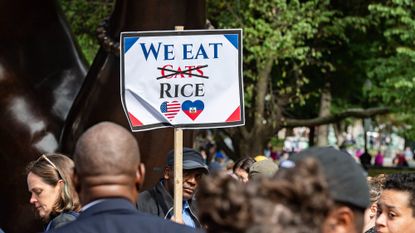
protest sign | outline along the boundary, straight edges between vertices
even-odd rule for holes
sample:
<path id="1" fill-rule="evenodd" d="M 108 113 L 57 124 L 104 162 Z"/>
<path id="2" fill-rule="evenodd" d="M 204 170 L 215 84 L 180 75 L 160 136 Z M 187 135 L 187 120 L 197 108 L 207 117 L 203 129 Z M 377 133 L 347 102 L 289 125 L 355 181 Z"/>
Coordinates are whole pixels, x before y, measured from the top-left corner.
<path id="1" fill-rule="evenodd" d="M 185 128 L 212 128 L 238 126 L 244 124 L 243 86 L 242 77 L 242 30 L 190 30 L 188 31 L 131 32 L 121 32 L 121 96 L 123 107 L 133 131 L 139 131 L 166 127 Z"/>

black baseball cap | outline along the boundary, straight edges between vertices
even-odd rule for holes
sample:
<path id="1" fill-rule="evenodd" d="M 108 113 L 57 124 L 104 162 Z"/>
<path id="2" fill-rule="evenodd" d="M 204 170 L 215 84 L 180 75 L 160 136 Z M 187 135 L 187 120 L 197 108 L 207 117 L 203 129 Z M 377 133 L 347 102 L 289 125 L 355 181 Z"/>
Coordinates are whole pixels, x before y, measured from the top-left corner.
<path id="1" fill-rule="evenodd" d="M 367 181 L 364 171 L 360 165 L 351 157 L 351 155 L 343 151 L 338 150 L 332 147 L 313 147 L 302 151 L 297 154 L 292 155 L 290 159 L 295 163 L 297 161 L 306 157 L 311 157 L 316 159 L 321 166 L 327 181 L 332 198 L 337 202 L 348 204 L 360 208 L 365 209 L 370 205 L 369 192 Z"/>
<path id="2" fill-rule="evenodd" d="M 208 173 L 208 167 L 205 162 L 202 156 L 199 152 L 195 150 L 190 148 L 184 147 L 183 150 L 183 170 L 187 170 L 198 169 L 200 168 L 205 170 L 205 173 Z M 170 168 L 174 166 L 174 148 L 173 150 L 169 151 L 167 155 L 167 164 Z"/>

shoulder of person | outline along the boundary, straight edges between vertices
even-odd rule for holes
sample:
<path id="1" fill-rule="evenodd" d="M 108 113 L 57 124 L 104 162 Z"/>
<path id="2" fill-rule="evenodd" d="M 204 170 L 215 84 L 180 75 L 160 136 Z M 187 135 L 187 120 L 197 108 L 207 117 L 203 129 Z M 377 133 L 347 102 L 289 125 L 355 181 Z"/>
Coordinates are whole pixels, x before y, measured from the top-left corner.
<path id="1" fill-rule="evenodd" d="M 139 200 L 137 201 L 140 201 L 140 199 L 147 199 L 152 197 L 152 192 L 150 190 L 146 190 L 144 191 L 139 193 Z"/>
<path id="2" fill-rule="evenodd" d="M 140 192 L 138 196 L 137 202 L 137 206 L 141 206 L 143 205 L 145 206 L 149 204 L 149 202 L 155 202 L 155 198 L 150 190 L 145 190 L 147 191 Z"/>
<path id="3" fill-rule="evenodd" d="M 136 204 L 136 208 L 140 211 L 157 215 L 158 210 L 156 198 L 154 195 L 154 192 L 151 190 L 147 190 L 140 193 L 139 194 Z"/>
<path id="4" fill-rule="evenodd" d="M 168 220 L 152 215 L 143 214 L 142 216 L 141 214 L 142 223 L 148 224 L 151 228 L 156 229 L 157 227 L 157 232 L 172 233 L 178 232 L 183 233 L 201 233 L 204 231 L 200 231 L 182 224 L 179 224 L 175 222 Z"/>
<path id="5" fill-rule="evenodd" d="M 66 224 L 73 221 L 77 218 L 79 214 L 76 212 L 73 211 L 69 212 L 65 212 L 60 214 L 51 220 L 50 229 L 55 229 L 61 227 Z"/>

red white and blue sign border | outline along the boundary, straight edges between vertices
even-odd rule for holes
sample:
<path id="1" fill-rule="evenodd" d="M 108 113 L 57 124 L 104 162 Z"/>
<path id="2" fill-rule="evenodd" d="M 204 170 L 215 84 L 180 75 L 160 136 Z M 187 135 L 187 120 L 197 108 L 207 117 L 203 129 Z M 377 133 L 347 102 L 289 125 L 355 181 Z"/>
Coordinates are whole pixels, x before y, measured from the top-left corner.
<path id="1" fill-rule="evenodd" d="M 122 32 L 120 38 L 121 51 L 120 60 L 121 58 L 120 67 L 120 90 L 122 105 L 132 131 L 142 131 L 160 128 L 173 127 L 187 129 L 220 128 L 240 126 L 245 125 L 244 104 L 243 76 L 242 73 L 242 29 L 225 29 L 223 30 L 196 30 L 174 31 L 153 31 L 131 32 Z M 173 36 L 178 35 L 182 36 L 189 35 L 216 35 L 231 36 L 232 44 L 237 48 L 239 56 L 238 57 L 238 74 L 237 74 L 239 81 L 239 106 L 229 118 L 234 120 L 217 123 L 204 123 L 198 124 L 194 123 L 190 124 L 172 124 L 166 121 L 153 124 L 148 124 L 142 125 L 139 119 L 129 113 L 126 107 L 124 79 L 125 77 L 124 62 L 125 56 L 124 58 L 125 53 L 128 49 L 129 44 L 124 43 L 128 38 L 135 37 Z M 234 116 L 236 112 L 236 119 Z"/>

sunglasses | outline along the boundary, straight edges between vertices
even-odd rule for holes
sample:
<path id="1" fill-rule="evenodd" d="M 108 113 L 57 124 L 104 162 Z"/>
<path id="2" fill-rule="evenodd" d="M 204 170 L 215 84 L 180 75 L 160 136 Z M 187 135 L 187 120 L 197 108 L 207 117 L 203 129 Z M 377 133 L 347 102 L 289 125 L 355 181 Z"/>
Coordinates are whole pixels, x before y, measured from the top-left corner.
<path id="1" fill-rule="evenodd" d="M 57 171 L 59 178 L 63 180 L 66 184 L 66 182 L 63 176 L 61 171 L 58 168 L 46 155 L 42 154 L 40 158 L 39 157 L 38 161 L 41 159 L 43 159 L 48 163 Z"/>

